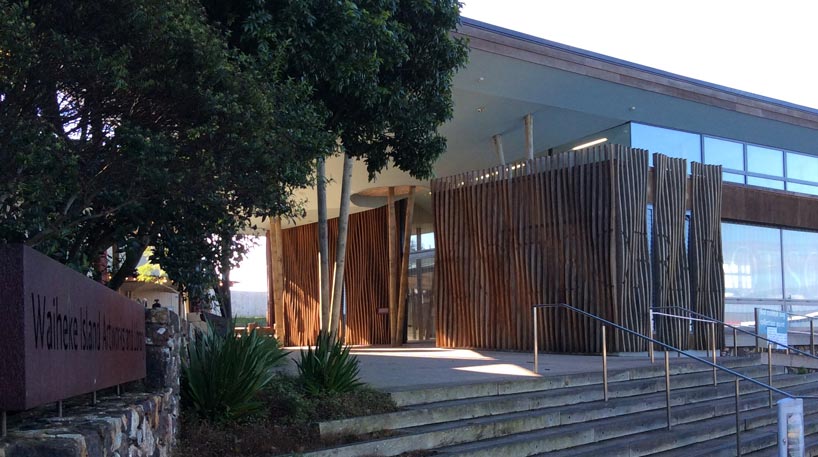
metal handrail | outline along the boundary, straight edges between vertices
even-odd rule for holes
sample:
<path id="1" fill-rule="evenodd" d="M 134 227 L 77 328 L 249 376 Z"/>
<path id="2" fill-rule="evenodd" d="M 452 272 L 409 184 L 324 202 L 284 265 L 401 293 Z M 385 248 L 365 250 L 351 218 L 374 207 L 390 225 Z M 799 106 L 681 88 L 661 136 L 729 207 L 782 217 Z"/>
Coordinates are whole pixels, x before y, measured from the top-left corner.
<path id="1" fill-rule="evenodd" d="M 673 351 L 704 364 L 723 371 L 764 388 L 768 389 L 783 396 L 790 398 L 801 398 L 818 399 L 818 396 L 798 396 L 784 391 L 756 380 L 726 367 L 714 363 L 657 340 L 625 327 L 580 309 L 561 302 L 560 304 L 539 304 L 533 305 L 535 323 L 536 325 L 536 309 L 543 308 L 564 308 L 591 318 L 617 329 L 633 335 L 663 348 L 667 351 Z M 537 332 L 535 324 L 534 330 L 535 338 L 534 342 L 535 360 L 535 371 L 538 367 L 537 361 L 538 343 L 536 337 Z"/>
<path id="2" fill-rule="evenodd" d="M 740 394 L 739 384 L 742 379 L 769 391 L 769 406 L 772 407 L 772 392 L 777 393 L 782 396 L 793 399 L 818 399 L 818 396 L 795 395 L 764 383 L 728 368 L 706 360 L 630 329 L 588 312 L 564 303 L 557 304 L 532 304 L 534 347 L 534 364 L 535 372 L 539 374 L 538 365 L 538 349 L 537 310 L 541 308 L 563 308 L 596 320 L 602 324 L 603 376 L 604 401 L 608 401 L 607 364 L 607 349 L 605 335 L 605 329 L 607 325 L 640 338 L 649 342 L 651 350 L 655 344 L 664 349 L 667 430 L 671 430 L 670 370 L 669 365 L 669 352 L 673 351 L 711 367 L 735 376 L 735 405 L 736 427 L 736 447 L 737 455 L 741 457 L 741 435 L 739 402 Z M 771 350 L 768 350 L 768 364 L 769 382 L 772 383 L 772 365 Z"/>
<path id="3" fill-rule="evenodd" d="M 792 346 L 782 344 L 753 332 L 742 328 L 739 326 L 735 326 L 714 318 L 682 307 L 674 306 L 667 306 L 663 307 L 654 307 L 649 310 L 651 317 L 655 315 L 699 321 L 719 324 L 732 329 L 734 338 L 733 343 L 735 354 L 738 356 L 736 338 L 736 331 L 741 332 L 753 336 L 756 340 L 756 347 L 758 347 L 758 339 L 783 347 L 788 351 L 794 352 L 801 355 L 818 360 L 818 356 L 815 355 L 814 332 L 810 336 L 810 352 L 802 351 Z M 683 316 L 655 312 L 654 310 L 681 310 L 697 318 L 695 319 L 687 318 Z"/>
<path id="4" fill-rule="evenodd" d="M 803 315 L 787 311 L 779 311 L 781 310 L 777 311 L 791 316 L 799 317 L 805 319 L 814 320 L 818 320 L 818 316 L 811 316 Z"/>

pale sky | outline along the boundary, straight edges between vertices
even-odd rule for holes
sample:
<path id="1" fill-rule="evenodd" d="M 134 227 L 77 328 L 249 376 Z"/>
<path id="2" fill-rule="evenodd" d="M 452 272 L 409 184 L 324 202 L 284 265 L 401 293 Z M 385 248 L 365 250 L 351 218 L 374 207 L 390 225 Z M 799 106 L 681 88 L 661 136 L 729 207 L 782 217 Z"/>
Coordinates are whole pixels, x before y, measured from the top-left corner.
<path id="1" fill-rule="evenodd" d="M 463 16 L 568 45 L 712 83 L 818 109 L 818 59 L 815 48 L 818 43 L 818 4 L 811 1 L 779 0 L 775 1 L 691 0 L 680 2 L 637 0 L 604 1 L 576 0 L 464 0 Z M 231 275 L 237 283 L 233 290 L 267 291 L 264 239 L 260 237 L 258 246 Z"/>
<path id="2" fill-rule="evenodd" d="M 685 76 L 793 103 L 818 109 L 818 63 L 816 59 L 818 3 L 811 1 L 779 0 L 775 1 L 691 0 L 677 2 L 637 0 L 604 1 L 572 0 L 548 1 L 540 0 L 463 0 L 462 16 L 587 50 Z"/>

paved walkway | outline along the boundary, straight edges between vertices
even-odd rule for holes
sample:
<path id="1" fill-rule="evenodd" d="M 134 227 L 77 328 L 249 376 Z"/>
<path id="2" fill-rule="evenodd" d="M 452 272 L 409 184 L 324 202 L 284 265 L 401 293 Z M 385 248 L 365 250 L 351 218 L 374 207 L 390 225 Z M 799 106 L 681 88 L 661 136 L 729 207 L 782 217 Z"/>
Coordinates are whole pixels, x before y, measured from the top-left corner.
<path id="1" fill-rule="evenodd" d="M 437 348 L 431 343 L 412 343 L 399 348 L 384 346 L 354 347 L 351 352 L 360 360 L 360 373 L 362 380 L 379 389 L 391 390 L 438 385 L 475 383 L 502 380 L 521 379 L 552 375 L 602 371 L 602 356 L 588 355 L 539 354 L 539 374 L 533 372 L 533 353 L 491 351 L 472 349 L 451 349 Z M 609 370 L 624 369 L 651 365 L 646 353 L 641 355 L 608 356 Z M 292 358 L 297 359 L 299 348 L 289 348 Z M 656 353 L 656 364 L 661 364 L 662 353 Z"/>

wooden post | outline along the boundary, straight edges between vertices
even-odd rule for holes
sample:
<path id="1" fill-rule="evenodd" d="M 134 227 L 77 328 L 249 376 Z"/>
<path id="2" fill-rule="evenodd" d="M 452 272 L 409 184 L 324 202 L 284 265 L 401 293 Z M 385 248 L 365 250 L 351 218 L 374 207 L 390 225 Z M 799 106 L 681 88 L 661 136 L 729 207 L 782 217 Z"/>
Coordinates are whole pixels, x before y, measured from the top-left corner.
<path id="1" fill-rule="evenodd" d="M 274 279 L 274 274 L 272 262 L 273 252 L 273 221 L 271 217 L 270 222 L 270 226 L 265 235 L 266 257 L 266 275 L 268 291 L 268 296 L 266 314 L 267 325 L 274 328 L 275 316 L 274 312 L 275 294 L 273 283 Z"/>
<path id="2" fill-rule="evenodd" d="M 427 323 L 425 306 L 423 298 L 423 284 L 422 261 L 418 258 L 415 265 L 416 271 L 416 286 L 417 290 L 415 302 L 416 312 L 413 314 L 418 317 L 415 321 L 417 339 L 426 340 L 426 329 Z M 421 227 L 416 228 L 417 249 L 419 252 L 422 248 L 421 241 Z"/>
<path id="3" fill-rule="evenodd" d="M 341 313 L 343 289 L 349 215 L 352 172 L 354 161 L 351 156 L 344 154 L 344 163 L 338 223 L 338 229 L 334 275 L 332 287 L 330 332 L 337 337 L 340 337 L 341 329 Z"/>
<path id="4" fill-rule="evenodd" d="M 493 142 L 495 149 L 497 155 L 501 166 L 506 164 L 503 147 L 502 140 L 502 136 L 498 134 L 492 137 Z"/>
<path id="5" fill-rule="evenodd" d="M 404 337 L 403 332 L 406 321 L 406 299 L 408 288 L 408 273 L 410 246 L 411 227 L 413 216 L 415 186 L 411 186 L 408 197 L 406 206 L 404 226 L 404 232 L 401 262 L 398 301 L 397 326 L 397 342 L 392 345 L 402 345 Z"/>
<path id="6" fill-rule="evenodd" d="M 394 187 L 389 187 L 387 196 L 388 218 L 388 297 L 389 323 L 390 341 L 392 345 L 396 345 L 397 335 L 397 296 L 398 292 L 397 277 L 397 239 L 396 224 L 395 197 Z"/>
<path id="7" fill-rule="evenodd" d="M 317 164 L 317 177 L 318 229 L 319 259 L 319 285 L 321 330 L 329 330 L 331 300 L 330 295 L 329 258 L 328 233 L 327 207 L 326 198 L 326 182 L 325 159 L 320 157 Z"/>
<path id="8" fill-rule="evenodd" d="M 533 133 L 533 117 L 531 113 L 530 113 L 525 116 L 525 130 L 526 148 L 527 160 L 533 160 L 534 156 Z"/>
<path id="9" fill-rule="evenodd" d="M 271 275 L 270 282 L 271 288 L 270 288 L 272 308 L 268 309 L 268 325 L 275 321 L 275 331 L 276 337 L 283 345 L 286 337 L 284 318 L 284 277 L 283 254 L 283 235 L 280 217 L 271 219 L 269 235 L 270 245 L 270 269 Z"/>

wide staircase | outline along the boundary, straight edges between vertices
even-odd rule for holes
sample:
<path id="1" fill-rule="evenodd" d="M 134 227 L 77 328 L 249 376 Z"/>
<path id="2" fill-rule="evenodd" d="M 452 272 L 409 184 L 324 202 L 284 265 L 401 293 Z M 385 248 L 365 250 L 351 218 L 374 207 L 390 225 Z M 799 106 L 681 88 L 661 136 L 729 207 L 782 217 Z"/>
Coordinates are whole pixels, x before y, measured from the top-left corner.
<path id="1" fill-rule="evenodd" d="M 533 379 L 429 388 L 391 392 L 401 411 L 392 413 L 320 423 L 321 437 L 357 437 L 354 443 L 304 454 L 308 456 L 391 456 L 395 455 L 488 456 L 635 456 L 640 455 L 695 456 L 737 456 L 735 376 L 719 370 L 715 386 L 712 368 L 695 361 L 673 356 L 670 366 L 670 429 L 668 425 L 664 364 L 659 357 L 655 364 L 646 367 L 609 372 L 608 401 L 604 401 L 602 372 L 549 376 Z M 741 456 L 777 456 L 777 408 L 769 405 L 769 390 L 743 379 L 739 384 L 739 419 Z M 818 373 L 802 373 L 783 367 L 773 367 L 773 386 L 797 396 L 818 394 Z M 767 358 L 763 356 L 720 358 L 718 364 L 764 383 L 768 382 Z M 818 400 L 804 400 L 804 421 L 807 455 L 818 455 Z M 773 403 L 782 397 L 776 393 Z"/>

